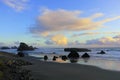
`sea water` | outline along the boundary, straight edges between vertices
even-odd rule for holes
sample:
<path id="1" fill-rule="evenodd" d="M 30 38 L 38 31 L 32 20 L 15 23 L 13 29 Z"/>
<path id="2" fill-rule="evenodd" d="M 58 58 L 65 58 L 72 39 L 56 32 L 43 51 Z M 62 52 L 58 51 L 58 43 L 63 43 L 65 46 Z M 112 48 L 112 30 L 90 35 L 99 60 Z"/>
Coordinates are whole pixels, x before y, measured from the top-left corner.
<path id="1" fill-rule="evenodd" d="M 80 58 L 76 64 L 80 64 L 89 65 L 96 66 L 103 69 L 113 70 L 120 71 L 120 48 L 88 48 L 92 51 L 91 52 L 87 52 L 91 57 L 88 59 L 84 59 Z M 64 48 L 40 48 L 38 49 L 37 49 L 33 51 L 24 51 L 25 54 L 26 52 L 29 56 L 33 56 L 39 58 L 41 59 L 39 60 L 43 60 L 43 58 L 46 54 L 48 57 L 48 61 L 52 61 L 53 56 L 67 55 L 66 56 L 71 52 L 66 52 L 65 53 Z M 7 49 L 3 50 L 0 50 L 1 51 L 3 51 L 12 53 L 17 54 L 17 50 L 15 49 Z M 65 63 L 70 63 L 70 61 L 68 60 L 64 61 L 59 58 L 54 62 Z M 106 52 L 106 54 L 96 54 L 102 50 Z M 78 52 L 80 56 L 84 54 L 86 52 Z"/>

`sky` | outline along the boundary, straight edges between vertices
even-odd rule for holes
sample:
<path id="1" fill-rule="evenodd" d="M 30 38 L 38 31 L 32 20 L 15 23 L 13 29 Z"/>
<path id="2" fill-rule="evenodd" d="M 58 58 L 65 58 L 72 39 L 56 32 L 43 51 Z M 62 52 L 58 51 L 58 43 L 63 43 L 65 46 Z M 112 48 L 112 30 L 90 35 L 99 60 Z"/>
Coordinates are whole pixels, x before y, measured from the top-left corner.
<path id="1" fill-rule="evenodd" d="M 24 42 L 30 45 L 32 45 L 38 47 L 120 47 L 120 9 L 119 11 L 120 5 L 119 6 L 120 0 L 0 0 L 0 46 L 18 46 L 20 42 Z"/>

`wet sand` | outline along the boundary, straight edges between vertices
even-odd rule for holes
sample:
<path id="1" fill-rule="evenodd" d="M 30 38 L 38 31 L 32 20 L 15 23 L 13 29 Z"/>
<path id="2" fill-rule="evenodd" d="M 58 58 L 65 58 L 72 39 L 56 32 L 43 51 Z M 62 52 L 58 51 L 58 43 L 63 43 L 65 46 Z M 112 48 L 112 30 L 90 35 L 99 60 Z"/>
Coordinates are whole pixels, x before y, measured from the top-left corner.
<path id="1" fill-rule="evenodd" d="M 73 63 L 74 64 L 70 63 L 63 63 L 47 62 L 38 60 L 35 58 L 34 58 L 27 57 L 22 59 L 29 61 L 30 61 L 34 64 L 32 65 L 23 67 L 32 71 L 32 75 L 35 79 L 42 80 L 120 80 L 120 72 L 118 71 L 112 71 L 106 70 L 92 66 L 84 65 L 77 64 Z"/>

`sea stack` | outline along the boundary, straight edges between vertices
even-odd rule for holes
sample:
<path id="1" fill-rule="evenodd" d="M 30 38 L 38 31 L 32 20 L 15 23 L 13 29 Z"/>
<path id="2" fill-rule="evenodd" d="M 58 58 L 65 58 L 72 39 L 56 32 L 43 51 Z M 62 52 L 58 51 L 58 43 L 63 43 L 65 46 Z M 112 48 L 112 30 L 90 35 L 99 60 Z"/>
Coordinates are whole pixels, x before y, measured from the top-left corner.
<path id="1" fill-rule="evenodd" d="M 71 63 L 74 63 L 78 61 L 79 57 L 79 55 L 76 50 L 73 50 L 69 53 L 68 58 L 69 58 Z"/>
<path id="2" fill-rule="evenodd" d="M 90 58 L 90 55 L 87 53 L 85 53 L 80 57 L 85 58 Z"/>
<path id="3" fill-rule="evenodd" d="M 101 52 L 97 53 L 98 54 L 106 54 L 102 49 Z"/>
<path id="4" fill-rule="evenodd" d="M 25 43 L 21 42 L 17 50 L 18 51 L 30 50 L 34 50 L 35 49 L 31 46 L 29 46 Z"/>

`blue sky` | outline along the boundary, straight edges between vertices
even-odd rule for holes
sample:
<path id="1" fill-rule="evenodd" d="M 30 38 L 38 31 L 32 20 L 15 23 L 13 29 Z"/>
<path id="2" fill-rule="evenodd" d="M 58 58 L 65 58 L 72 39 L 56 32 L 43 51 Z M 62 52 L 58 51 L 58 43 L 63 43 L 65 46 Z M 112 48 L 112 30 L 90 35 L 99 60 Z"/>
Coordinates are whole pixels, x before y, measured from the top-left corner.
<path id="1" fill-rule="evenodd" d="M 0 46 L 9 46 L 18 45 L 20 41 L 21 42 L 25 42 L 31 45 L 39 47 L 119 47 L 120 43 L 120 13 L 119 6 L 120 0 L 108 0 L 110 1 L 104 0 L 54 0 L 5 0 L 1 0 L 0 3 Z"/>

